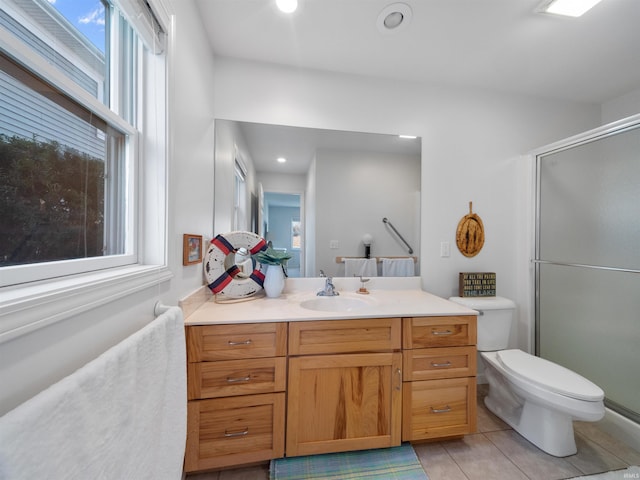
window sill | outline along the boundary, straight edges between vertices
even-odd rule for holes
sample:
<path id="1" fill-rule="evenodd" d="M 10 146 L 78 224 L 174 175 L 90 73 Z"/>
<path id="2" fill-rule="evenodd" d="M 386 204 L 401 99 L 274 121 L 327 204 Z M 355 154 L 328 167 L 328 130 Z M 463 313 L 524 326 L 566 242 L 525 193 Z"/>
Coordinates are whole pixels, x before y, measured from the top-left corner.
<path id="1" fill-rule="evenodd" d="M 104 270 L 87 274 L 71 276 L 49 281 L 0 289 L 0 343 L 4 342 L 51 324 L 65 319 L 166 281 L 173 276 L 166 266 L 154 265 L 134 266 Z"/>

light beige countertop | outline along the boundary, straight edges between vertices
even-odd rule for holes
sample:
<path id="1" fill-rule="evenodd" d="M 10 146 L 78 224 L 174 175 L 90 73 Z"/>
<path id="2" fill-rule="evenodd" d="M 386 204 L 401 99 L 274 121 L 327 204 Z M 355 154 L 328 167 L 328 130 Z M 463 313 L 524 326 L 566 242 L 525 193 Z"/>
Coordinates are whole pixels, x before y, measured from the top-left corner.
<path id="1" fill-rule="evenodd" d="M 333 282 L 336 290 L 340 293 L 339 297 L 319 297 L 315 294 L 324 286 L 325 278 L 288 279 L 283 294 L 277 298 L 271 298 L 261 295 L 238 301 L 216 302 L 213 297 L 198 308 L 185 319 L 185 325 L 196 325 L 323 320 L 361 318 L 376 318 L 463 315 L 476 315 L 477 312 L 422 290 L 419 277 L 401 278 L 373 277 L 365 284 L 370 293 L 366 295 L 355 293 L 361 285 L 358 278 L 334 278 Z M 303 306 L 304 302 L 320 303 L 320 309 L 326 304 L 330 309 L 334 299 L 347 304 L 335 311 L 314 310 Z"/>

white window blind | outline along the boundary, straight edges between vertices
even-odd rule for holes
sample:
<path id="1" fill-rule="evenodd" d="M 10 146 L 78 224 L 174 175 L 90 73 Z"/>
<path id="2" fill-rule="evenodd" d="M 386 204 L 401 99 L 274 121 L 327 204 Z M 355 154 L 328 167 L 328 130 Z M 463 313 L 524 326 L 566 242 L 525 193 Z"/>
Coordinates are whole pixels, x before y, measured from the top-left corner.
<path id="1" fill-rule="evenodd" d="M 145 45 L 150 51 L 156 54 L 160 54 L 164 52 L 166 35 L 164 29 L 148 3 L 144 0 L 110 0 L 123 14 L 127 20 L 134 28 Z"/>

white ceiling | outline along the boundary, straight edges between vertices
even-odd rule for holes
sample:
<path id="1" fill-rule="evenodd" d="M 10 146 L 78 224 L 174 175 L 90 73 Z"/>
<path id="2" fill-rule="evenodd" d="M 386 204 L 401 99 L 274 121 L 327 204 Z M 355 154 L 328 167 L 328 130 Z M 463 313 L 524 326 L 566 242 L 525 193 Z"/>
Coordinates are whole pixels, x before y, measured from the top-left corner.
<path id="1" fill-rule="evenodd" d="M 330 149 L 344 151 L 374 152 L 407 155 L 411 155 L 419 159 L 421 150 L 421 139 L 402 139 L 394 135 L 388 135 L 307 128 L 261 124 L 246 122 L 236 122 L 240 128 L 255 167 L 258 172 L 281 173 L 304 175 L 308 172 L 309 166 L 315 155 L 317 149 Z M 286 164 L 277 163 L 276 159 L 281 156 L 287 159 Z"/>
<path id="2" fill-rule="evenodd" d="M 601 103 L 640 88 L 640 0 L 604 0 L 579 19 L 534 13 L 541 0 L 403 0 L 411 7 L 413 14 L 409 27 L 391 34 L 383 34 L 376 27 L 377 16 L 393 0 L 299 0 L 299 9 L 292 15 L 287 16 L 276 9 L 274 0 L 196 0 L 216 55 L 331 71 L 464 87 L 475 87 L 571 101 Z"/>

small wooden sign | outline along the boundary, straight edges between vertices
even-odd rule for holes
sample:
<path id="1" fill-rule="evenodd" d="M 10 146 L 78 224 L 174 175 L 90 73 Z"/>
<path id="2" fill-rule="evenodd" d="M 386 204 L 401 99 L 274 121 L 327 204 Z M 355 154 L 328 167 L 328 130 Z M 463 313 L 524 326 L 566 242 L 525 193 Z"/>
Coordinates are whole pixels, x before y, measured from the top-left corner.
<path id="1" fill-rule="evenodd" d="M 491 297 L 496 296 L 496 274 L 491 272 L 459 272 L 459 297 Z"/>

